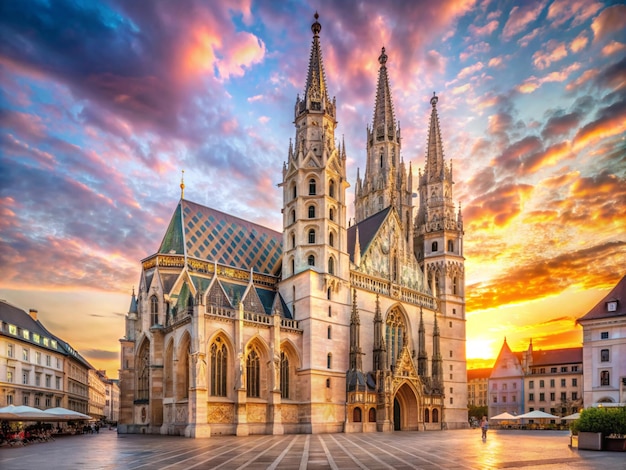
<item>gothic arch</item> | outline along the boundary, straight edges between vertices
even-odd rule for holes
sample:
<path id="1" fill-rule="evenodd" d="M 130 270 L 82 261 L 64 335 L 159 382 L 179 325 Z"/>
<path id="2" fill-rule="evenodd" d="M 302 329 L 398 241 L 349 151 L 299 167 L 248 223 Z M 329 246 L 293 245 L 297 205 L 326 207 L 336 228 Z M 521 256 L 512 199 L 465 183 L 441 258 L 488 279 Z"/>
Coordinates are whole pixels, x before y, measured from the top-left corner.
<path id="1" fill-rule="evenodd" d="M 411 431 L 418 430 L 419 414 L 419 409 L 418 405 L 420 396 L 414 384 L 408 380 L 404 380 L 397 385 L 394 395 L 394 430 Z"/>
<path id="2" fill-rule="evenodd" d="M 190 363 L 191 341 L 191 337 L 188 331 L 185 331 L 179 341 L 176 353 L 177 361 L 175 368 L 175 390 L 176 394 L 175 398 L 178 400 L 189 398 L 190 378 Z"/>
<path id="3" fill-rule="evenodd" d="M 136 383 L 135 400 L 148 402 L 150 397 L 150 387 L 151 383 L 150 370 L 151 358 L 150 345 L 150 341 L 148 338 L 144 338 L 137 351 L 137 355 L 135 359 L 136 379 Z"/>
<path id="4" fill-rule="evenodd" d="M 235 360 L 236 356 L 234 352 L 233 343 L 230 337 L 223 329 L 219 329 L 210 337 L 207 343 L 207 358 L 208 378 L 207 376 L 209 396 L 215 396 L 228 397 L 233 387 L 233 372 L 237 369 L 235 366 Z"/>
<path id="5" fill-rule="evenodd" d="M 270 383 L 271 378 L 268 373 L 268 367 L 270 359 L 269 348 L 266 342 L 258 335 L 254 335 L 247 343 L 244 349 L 245 353 L 245 367 L 246 373 L 245 380 L 247 396 L 251 398 L 259 398 L 266 399 Z"/>
<path id="6" fill-rule="evenodd" d="M 411 329 L 409 318 L 405 309 L 401 304 L 397 303 L 389 308 L 385 317 L 385 340 L 387 348 L 388 360 L 388 365 L 394 366 L 397 358 L 405 345 L 405 339 L 409 349 L 412 349 Z"/>
<path id="7" fill-rule="evenodd" d="M 174 369 L 174 341 L 172 337 L 168 342 L 165 352 L 164 365 L 164 397 L 173 397 Z"/>
<path id="8" fill-rule="evenodd" d="M 293 400 L 297 399 L 296 372 L 300 366 L 300 358 L 296 346 L 289 340 L 281 342 L 280 349 L 280 365 L 279 378 L 280 382 L 281 398 Z"/>

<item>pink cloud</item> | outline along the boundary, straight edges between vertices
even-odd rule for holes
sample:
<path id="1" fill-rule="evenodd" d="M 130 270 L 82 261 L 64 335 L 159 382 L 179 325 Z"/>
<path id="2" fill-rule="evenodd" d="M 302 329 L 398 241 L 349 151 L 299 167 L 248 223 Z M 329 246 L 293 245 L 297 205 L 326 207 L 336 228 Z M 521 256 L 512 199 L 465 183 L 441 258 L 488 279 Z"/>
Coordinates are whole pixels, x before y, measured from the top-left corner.
<path id="1" fill-rule="evenodd" d="M 616 53 L 620 53 L 626 50 L 626 44 L 616 41 L 613 40 L 602 48 L 602 53 L 605 57 L 606 56 L 612 55 Z"/>
<path id="2" fill-rule="evenodd" d="M 588 38 L 585 32 L 581 32 L 570 44 L 570 50 L 575 53 L 579 52 L 581 50 L 586 46 L 588 42 Z"/>
<path id="3" fill-rule="evenodd" d="M 476 72 L 481 70 L 484 66 L 483 62 L 478 62 L 462 69 L 457 76 L 457 79 L 461 80 L 475 73 Z"/>
<path id="4" fill-rule="evenodd" d="M 553 27 L 558 27 L 571 20 L 574 26 L 580 24 L 592 16 L 602 8 L 602 4 L 594 1 L 584 0 L 555 0 L 548 9 L 547 18 L 550 20 Z"/>
<path id="5" fill-rule="evenodd" d="M 568 91 L 572 91 L 580 87 L 595 77 L 599 74 L 599 70 L 595 69 L 589 69 L 585 71 L 576 79 L 567 84 L 565 88 Z"/>
<path id="6" fill-rule="evenodd" d="M 231 36 L 227 46 L 220 49 L 220 54 L 222 57 L 217 60 L 217 67 L 220 77 L 226 80 L 233 76 L 243 76 L 246 68 L 250 68 L 253 65 L 262 62 L 266 52 L 265 45 L 262 40 L 250 33 L 246 32 L 239 32 Z"/>
<path id="7" fill-rule="evenodd" d="M 476 37 L 489 36 L 498 28 L 499 24 L 498 20 L 493 20 L 481 27 L 478 27 L 472 24 L 468 28 L 469 32 Z"/>
<path id="8" fill-rule="evenodd" d="M 529 33 L 525 35 L 516 42 L 521 46 L 519 47 L 525 47 L 535 38 L 541 34 L 544 30 L 544 28 L 535 28 Z"/>
<path id="9" fill-rule="evenodd" d="M 507 21 L 504 27 L 502 35 L 504 40 L 507 41 L 511 39 L 518 34 L 524 31 L 528 25 L 535 21 L 545 7 L 546 1 L 534 1 L 525 2 L 521 7 L 516 5 L 512 8 Z"/>

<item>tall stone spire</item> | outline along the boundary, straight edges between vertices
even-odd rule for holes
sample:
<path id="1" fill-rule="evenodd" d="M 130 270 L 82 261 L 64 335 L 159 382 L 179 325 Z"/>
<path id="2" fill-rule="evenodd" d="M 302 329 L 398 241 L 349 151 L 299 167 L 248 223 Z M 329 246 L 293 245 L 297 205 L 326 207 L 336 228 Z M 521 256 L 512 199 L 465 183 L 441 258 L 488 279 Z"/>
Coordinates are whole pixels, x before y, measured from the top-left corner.
<path id="1" fill-rule="evenodd" d="M 441 353 L 440 348 L 440 331 L 438 325 L 437 318 L 437 314 L 435 311 L 434 316 L 433 348 L 432 371 L 432 381 L 434 388 L 441 388 L 443 376 L 443 362 Z"/>
<path id="2" fill-rule="evenodd" d="M 331 116 L 335 117 L 335 99 L 330 100 L 327 88 L 319 36 L 321 29 L 321 24 L 317 21 L 319 17 L 317 11 L 314 16 L 315 20 L 311 27 L 313 34 L 313 41 L 310 54 L 309 65 L 303 100 L 298 97 L 296 105 L 296 117 L 306 111 L 327 111 Z"/>
<path id="3" fill-rule="evenodd" d="M 418 338 L 419 342 L 418 349 L 418 375 L 421 377 L 425 377 L 427 374 L 427 360 L 426 343 L 425 330 L 423 318 L 423 311 L 420 305 L 420 319 L 418 333 Z"/>
<path id="4" fill-rule="evenodd" d="M 430 102 L 432 107 L 430 121 L 428 142 L 426 164 L 425 172 L 429 181 L 444 179 L 444 155 L 437 108 L 438 98 L 434 92 Z"/>
<path id="5" fill-rule="evenodd" d="M 367 126 L 367 159 L 363 182 L 358 175 L 355 196 L 355 218 L 357 223 L 390 206 L 394 207 L 406 227 L 407 239 L 411 239 L 413 231 L 412 222 L 412 196 L 411 179 L 406 176 L 406 168 L 401 159 L 401 133 L 399 124 L 395 117 L 387 66 L 388 57 L 384 47 L 378 59 L 380 66 L 378 77 L 373 119 L 371 128 Z"/>
<path id="6" fill-rule="evenodd" d="M 383 324 L 381 311 L 380 307 L 379 296 L 377 293 L 376 298 L 376 303 L 374 321 L 373 354 L 373 365 L 374 371 L 382 370 L 386 370 L 386 349 L 384 345 L 383 332 Z"/>
<path id="7" fill-rule="evenodd" d="M 357 304 L 357 298 L 356 289 L 353 289 L 353 295 L 352 310 L 350 324 L 350 369 L 358 371 L 362 370 L 362 352 L 360 346 L 360 321 Z"/>

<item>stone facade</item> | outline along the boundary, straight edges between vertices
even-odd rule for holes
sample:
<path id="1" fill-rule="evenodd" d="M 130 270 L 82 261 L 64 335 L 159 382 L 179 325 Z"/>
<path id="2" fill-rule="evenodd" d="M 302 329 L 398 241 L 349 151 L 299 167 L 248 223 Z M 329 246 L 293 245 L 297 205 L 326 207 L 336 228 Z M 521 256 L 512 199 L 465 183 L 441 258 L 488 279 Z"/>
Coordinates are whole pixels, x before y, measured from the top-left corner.
<path id="1" fill-rule="evenodd" d="M 432 100 L 429 147 L 424 179 L 420 175 L 420 216 L 414 219 L 412 172 L 401 159 L 400 130 L 394 116 L 384 48 L 379 58 L 380 67 L 373 125 L 368 131 L 368 153 L 364 178 L 357 177 L 355 220 L 348 224 L 346 205 L 346 147 L 335 140 L 337 106 L 327 89 L 320 42 L 321 26 L 316 17 L 305 93 L 297 98 L 294 110 L 295 136 L 282 171 L 283 227 L 280 233 L 194 203 L 181 197 L 158 252 L 142 261 L 142 273 L 137 295 L 133 293 L 121 349 L 119 432 L 176 434 L 190 436 L 386 431 L 401 430 L 430 430 L 467 426 L 463 228 L 461 215 L 452 202 L 452 169 L 444 161 L 435 96 Z"/>

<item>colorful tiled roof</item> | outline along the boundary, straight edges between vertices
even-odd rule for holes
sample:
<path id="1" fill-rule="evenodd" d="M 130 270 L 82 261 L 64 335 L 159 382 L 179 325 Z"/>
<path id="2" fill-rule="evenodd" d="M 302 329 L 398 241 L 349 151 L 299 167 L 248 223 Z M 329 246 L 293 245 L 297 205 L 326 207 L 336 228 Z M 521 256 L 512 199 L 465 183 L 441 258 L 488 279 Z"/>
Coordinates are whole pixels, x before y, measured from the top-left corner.
<path id="1" fill-rule="evenodd" d="M 259 273 L 274 275 L 279 274 L 282 254 L 282 234 L 273 230 L 186 200 L 181 200 L 173 215 L 158 252 L 162 254 L 184 254 L 188 256 L 246 270 L 252 269 Z"/>
<path id="2" fill-rule="evenodd" d="M 577 320 L 577 322 L 599 319 L 626 316 L 626 274 L 613 289 L 585 315 Z M 616 309 L 613 311 L 609 311 L 608 304 L 610 302 L 616 302 Z"/>

